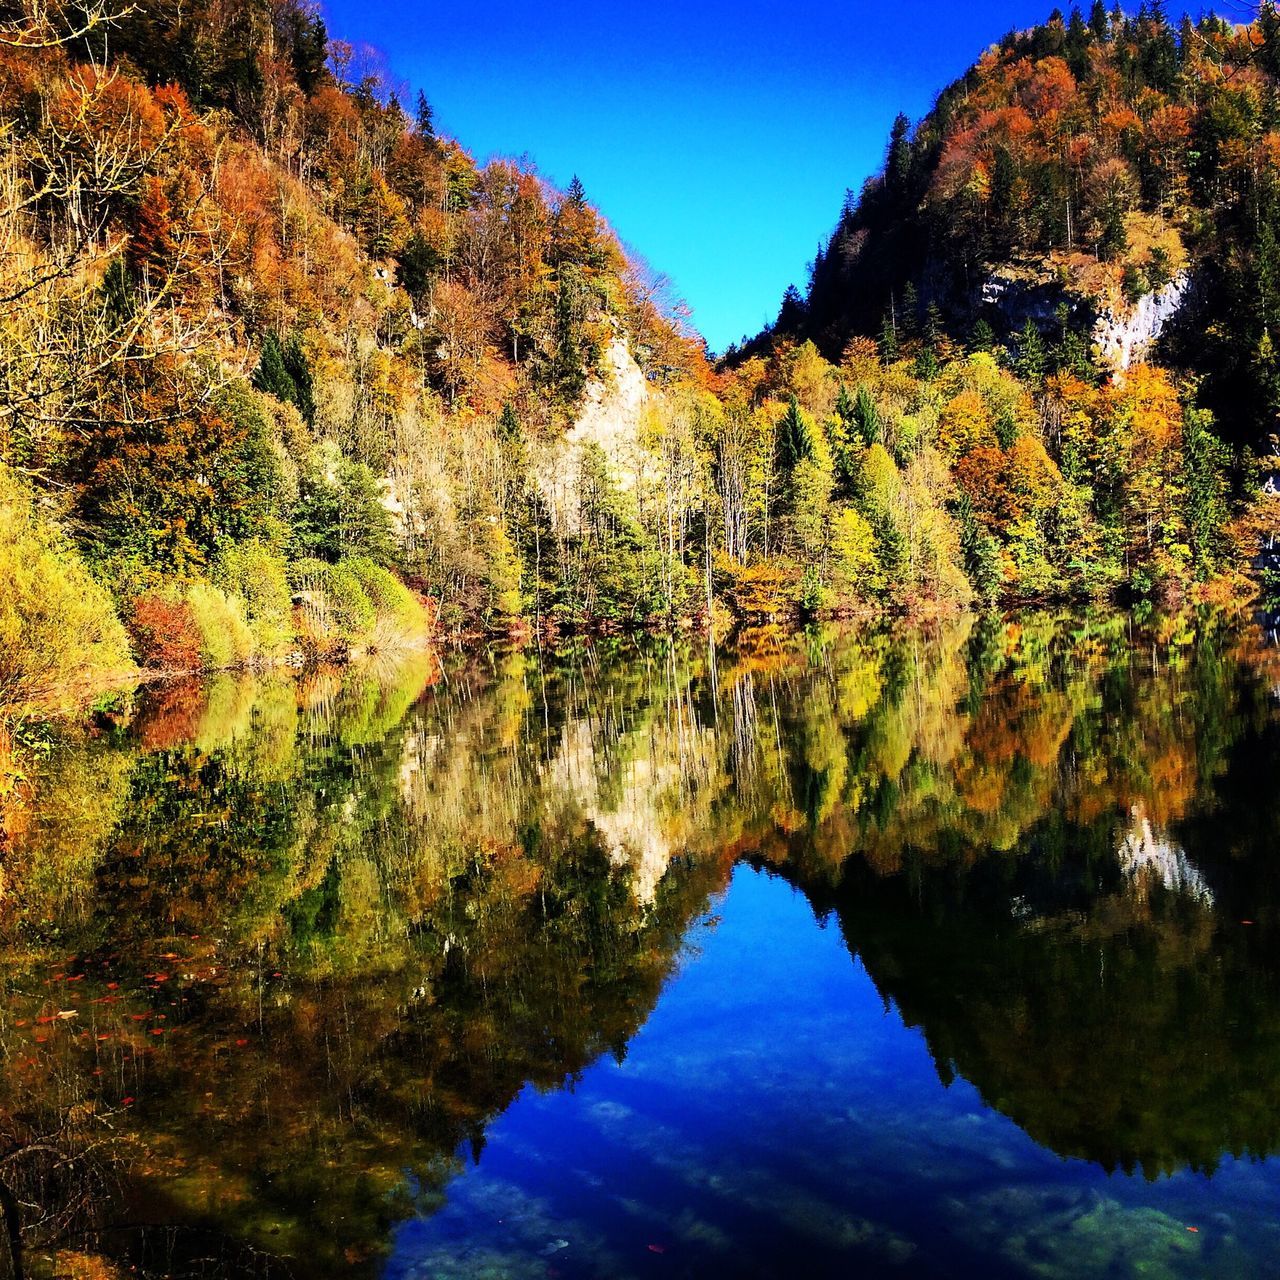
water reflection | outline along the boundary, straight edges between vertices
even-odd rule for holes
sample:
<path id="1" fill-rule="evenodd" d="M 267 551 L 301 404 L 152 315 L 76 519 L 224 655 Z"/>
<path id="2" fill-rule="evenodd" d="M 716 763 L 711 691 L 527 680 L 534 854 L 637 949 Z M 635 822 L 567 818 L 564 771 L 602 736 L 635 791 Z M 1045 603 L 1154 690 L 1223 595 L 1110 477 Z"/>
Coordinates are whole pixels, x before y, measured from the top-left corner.
<path id="1" fill-rule="evenodd" d="M 0 1039 L 0 1196 L 13 1254 L 30 1275 L 376 1274 L 400 1221 L 454 1223 L 469 1194 L 459 1172 L 482 1157 L 492 1124 L 524 1090 L 599 1089 L 592 1063 L 625 1062 L 640 1030 L 664 1048 L 641 1065 L 682 1079 L 694 1027 L 711 1028 L 758 1101 L 762 1075 L 790 1081 L 755 1121 L 787 1116 L 775 1142 L 752 1149 L 759 1185 L 707 1208 L 699 1256 L 712 1265 L 744 1214 L 826 1121 L 807 1106 L 823 1061 L 811 1022 L 834 1015 L 778 984 L 753 1014 L 780 1046 L 768 1064 L 746 1051 L 753 1030 L 692 976 L 659 1005 L 736 865 L 744 861 L 792 884 L 844 942 L 809 979 L 832 987 L 853 956 L 905 1025 L 923 1032 L 938 1084 L 962 1080 L 1048 1152 L 1151 1178 L 1275 1151 L 1280 1135 L 1280 975 L 1276 970 L 1277 658 L 1250 629 L 1206 612 L 1136 626 L 1129 618 L 962 620 L 929 632 L 757 634 L 735 647 L 601 645 L 310 674 L 232 678 L 144 691 L 48 755 L 7 861 Z M 914 1175 L 882 1156 L 880 1211 L 829 1244 L 832 1259 L 865 1254 L 910 1269 L 928 1242 L 894 1204 L 912 1200 Z M 594 1264 L 519 1245 L 530 1274 L 609 1274 L 611 1239 L 602 1209 Z M 711 1164 L 725 1156 L 723 1123 L 686 1098 L 682 1129 Z M 873 1167 L 846 1166 L 806 1194 L 842 1213 Z M 540 1186 L 581 1114 L 574 1095 L 538 1150 Z M 912 1117 L 887 1107 L 864 1141 L 905 1151 Z M 656 1014 L 692 1001 L 684 1035 L 655 1040 Z M 996 1252 L 978 1240 L 966 1257 L 996 1275 Z M 719 986 L 758 981 L 757 970 L 727 967 Z M 758 950 L 772 924 L 763 910 L 745 937 Z"/>

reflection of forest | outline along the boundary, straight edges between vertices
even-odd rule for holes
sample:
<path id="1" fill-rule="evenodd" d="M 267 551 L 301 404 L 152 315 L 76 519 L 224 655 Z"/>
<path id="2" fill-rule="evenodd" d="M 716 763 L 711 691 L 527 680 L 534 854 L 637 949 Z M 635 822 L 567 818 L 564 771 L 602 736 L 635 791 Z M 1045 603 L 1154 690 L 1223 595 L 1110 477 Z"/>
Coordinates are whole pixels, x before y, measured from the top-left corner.
<path id="1" fill-rule="evenodd" d="M 1280 751 L 1264 659 L 1243 634 L 1210 614 L 1135 629 L 1128 619 L 959 622 L 929 633 L 757 635 L 715 655 L 698 646 L 495 655 L 490 662 L 225 681 L 157 689 L 50 754 L 37 781 L 40 804 L 9 852 L 5 995 L 0 1014 L 4 1210 L 32 1272 L 111 1274 L 106 1258 L 158 1274 L 248 1274 L 302 1258 L 309 1276 L 372 1267 L 395 1219 L 439 1196 L 462 1150 L 480 1151 L 486 1125 L 527 1083 L 554 1089 L 606 1051 L 622 1056 L 676 962 L 684 933 L 741 855 L 778 869 L 838 920 L 879 987 L 926 1036 L 942 1074 L 961 1073 L 1038 1140 L 1058 1151 L 1153 1172 L 1276 1147 L 1280 997 L 1267 953 L 1278 897 L 1268 858 L 1277 823 L 1271 773 Z"/>

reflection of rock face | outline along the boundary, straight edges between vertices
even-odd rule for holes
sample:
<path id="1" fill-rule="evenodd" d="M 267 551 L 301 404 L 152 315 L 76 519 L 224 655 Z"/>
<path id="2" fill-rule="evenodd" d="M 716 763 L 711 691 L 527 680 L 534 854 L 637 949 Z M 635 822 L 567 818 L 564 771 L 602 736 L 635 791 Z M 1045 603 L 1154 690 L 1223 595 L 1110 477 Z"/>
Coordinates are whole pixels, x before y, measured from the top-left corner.
<path id="1" fill-rule="evenodd" d="M 579 520 L 580 494 L 584 459 L 591 445 L 600 449 L 611 482 L 624 491 L 634 491 L 654 468 L 654 458 L 641 442 L 644 418 L 655 398 L 624 340 L 615 337 L 606 353 L 606 379 L 593 379 L 586 390 L 578 418 L 539 470 L 538 483 L 551 509 L 553 519 L 560 529 L 574 530 Z"/>
<path id="2" fill-rule="evenodd" d="M 714 731 L 685 724 L 680 743 L 623 738 L 623 750 L 634 749 L 634 755 L 620 761 L 599 756 L 589 722 L 579 719 L 564 726 L 560 746 L 547 771 L 552 793 L 569 797 L 598 832 L 614 865 L 631 867 L 633 893 L 639 902 L 652 903 L 659 884 L 678 848 L 676 827 L 683 821 L 678 792 L 684 780 L 715 759 Z"/>
<path id="3" fill-rule="evenodd" d="M 1141 895 L 1153 878 L 1168 890 L 1194 898 L 1208 906 L 1213 905 L 1214 895 L 1198 869 L 1193 865 L 1182 848 L 1154 832 L 1150 821 L 1138 805 L 1132 811 L 1132 825 L 1120 842 L 1118 853 L 1120 867 L 1134 883 L 1136 891 Z"/>

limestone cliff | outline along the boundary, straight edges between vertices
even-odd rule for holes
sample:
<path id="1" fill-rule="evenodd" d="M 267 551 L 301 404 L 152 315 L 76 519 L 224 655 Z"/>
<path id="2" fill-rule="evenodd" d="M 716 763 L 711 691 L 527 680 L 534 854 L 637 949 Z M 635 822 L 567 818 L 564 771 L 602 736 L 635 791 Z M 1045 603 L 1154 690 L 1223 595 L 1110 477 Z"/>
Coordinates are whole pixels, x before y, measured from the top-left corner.
<path id="1" fill-rule="evenodd" d="M 615 335 L 604 356 L 605 374 L 589 381 L 579 413 L 569 431 L 549 450 L 538 471 L 538 482 L 556 525 L 564 531 L 575 532 L 581 519 L 583 475 L 591 472 L 592 453 L 603 466 L 612 485 L 625 492 L 637 492 L 658 473 L 656 460 L 643 441 L 646 422 L 659 406 L 660 394 L 650 387 L 623 337 Z"/>

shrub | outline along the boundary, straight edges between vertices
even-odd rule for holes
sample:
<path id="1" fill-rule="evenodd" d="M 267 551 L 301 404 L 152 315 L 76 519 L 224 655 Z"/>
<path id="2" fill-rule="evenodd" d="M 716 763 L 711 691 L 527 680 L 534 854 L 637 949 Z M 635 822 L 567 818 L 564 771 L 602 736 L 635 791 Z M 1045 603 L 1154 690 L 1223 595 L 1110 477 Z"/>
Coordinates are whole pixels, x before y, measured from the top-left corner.
<path id="1" fill-rule="evenodd" d="M 239 604 L 253 638 L 256 654 L 267 659 L 279 657 L 289 648 L 293 638 L 290 589 L 287 566 L 283 556 L 261 541 L 254 540 L 234 545 L 223 552 L 214 571 L 214 582 Z"/>
<path id="2" fill-rule="evenodd" d="M 31 495 L 7 469 L 0 465 L 0 631 L 0 706 L 50 705 L 76 685 L 87 685 L 132 668 L 128 641 L 109 594 L 93 579 L 67 541 L 51 523 L 41 517 Z"/>
<path id="3" fill-rule="evenodd" d="M 237 601 L 207 581 L 196 581 L 187 588 L 185 600 L 191 610 L 200 638 L 201 665 L 207 670 L 219 670 L 246 664 L 254 654 L 253 636 Z"/>
<path id="4" fill-rule="evenodd" d="M 365 558 L 355 558 L 341 563 L 357 578 L 365 595 L 375 610 L 376 617 L 370 642 L 371 646 L 381 649 L 400 647 L 421 642 L 430 633 L 430 621 L 425 609 L 415 595 L 388 570 Z"/>
<path id="5" fill-rule="evenodd" d="M 202 665 L 201 636 L 191 607 L 185 599 L 151 593 L 134 600 L 127 621 L 127 627 L 139 659 L 146 667 L 159 670 L 196 670 Z"/>
<path id="6" fill-rule="evenodd" d="M 291 576 L 300 597 L 301 627 L 310 646 L 322 653 L 362 643 L 372 632 L 376 619 L 376 611 L 356 576 L 347 563 L 330 564 L 320 560 L 306 559 L 293 564 Z"/>

